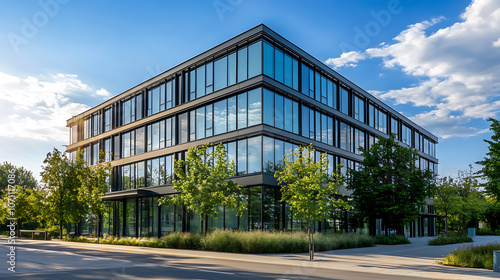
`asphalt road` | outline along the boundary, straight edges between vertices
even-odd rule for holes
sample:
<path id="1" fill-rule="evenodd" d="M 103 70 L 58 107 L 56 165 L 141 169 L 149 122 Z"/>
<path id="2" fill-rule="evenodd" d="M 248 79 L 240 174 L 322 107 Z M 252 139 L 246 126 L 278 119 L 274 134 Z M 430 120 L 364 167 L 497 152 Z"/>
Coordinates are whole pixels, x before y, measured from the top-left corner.
<path id="1" fill-rule="evenodd" d="M 9 266 L 5 261 L 0 267 L 0 278 L 5 279 L 101 279 L 231 279 L 361 279 L 401 279 L 401 275 L 391 275 L 314 267 L 253 262 L 202 257 L 190 257 L 173 255 L 157 254 L 149 250 L 144 252 L 130 251 L 121 246 L 107 246 L 103 248 L 96 246 L 85 247 L 80 244 L 76 246 L 46 242 L 21 241 L 16 246 L 16 273 L 6 270 Z M 1 253 L 8 252 L 7 242 L 2 242 Z M 406 280 L 421 279 L 430 279 L 404 276 Z"/>

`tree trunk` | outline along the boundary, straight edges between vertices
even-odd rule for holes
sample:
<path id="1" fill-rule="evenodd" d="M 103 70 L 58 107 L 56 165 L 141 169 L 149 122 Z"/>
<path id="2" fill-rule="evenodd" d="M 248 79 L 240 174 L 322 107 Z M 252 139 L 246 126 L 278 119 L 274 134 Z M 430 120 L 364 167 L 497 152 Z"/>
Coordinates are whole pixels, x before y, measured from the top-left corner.
<path id="1" fill-rule="evenodd" d="M 310 261 L 312 261 L 313 260 L 312 249 L 311 231 L 311 227 L 307 227 L 308 231 L 308 237 L 309 249 L 309 253 Z"/>
<path id="2" fill-rule="evenodd" d="M 63 227 L 63 226 L 62 222 L 59 222 L 59 238 L 62 239 Z"/>
<path id="3" fill-rule="evenodd" d="M 372 236 L 376 236 L 376 219 L 375 219 L 371 217 L 369 217 L 368 223 L 369 231 L 369 235 Z"/>
<path id="4" fill-rule="evenodd" d="M 448 237 L 448 216 L 446 213 L 445 220 L 445 236 Z"/>
<path id="5" fill-rule="evenodd" d="M 99 216 L 101 215 L 97 215 L 97 244 L 99 244 L 100 232 L 100 226 L 99 219 L 100 221 Z"/>
<path id="6" fill-rule="evenodd" d="M 208 221 L 207 216 L 205 213 L 203 221 L 203 233 L 206 237 L 207 234 L 208 226 L 207 219 Z"/>

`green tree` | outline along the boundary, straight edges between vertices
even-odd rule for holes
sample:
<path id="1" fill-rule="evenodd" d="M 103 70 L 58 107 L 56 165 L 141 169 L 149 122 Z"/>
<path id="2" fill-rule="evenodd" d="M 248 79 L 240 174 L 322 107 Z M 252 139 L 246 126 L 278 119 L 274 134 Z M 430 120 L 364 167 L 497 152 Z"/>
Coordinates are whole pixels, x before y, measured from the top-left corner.
<path id="1" fill-rule="evenodd" d="M 437 186 L 433 203 L 436 207 L 437 213 L 440 215 L 445 217 L 445 233 L 448 237 L 448 220 L 451 214 L 456 211 L 456 206 L 462 204 L 461 198 L 458 194 L 458 189 L 452 177 L 445 177 L 437 180 Z"/>
<path id="2" fill-rule="evenodd" d="M 15 180 L 15 184 L 21 186 L 25 189 L 35 189 L 38 187 L 38 183 L 31 171 L 27 170 L 22 167 L 17 167 L 9 162 L 5 162 L 2 164 L 0 164 L 0 196 L 7 190 L 8 184 L 8 175 L 11 174 L 9 170 L 14 170 Z"/>
<path id="3" fill-rule="evenodd" d="M 331 175 L 328 174 L 328 159 L 326 154 L 322 154 L 318 160 L 314 160 L 315 151 L 311 145 L 304 147 L 300 146 L 296 152 L 293 152 L 289 155 L 284 156 L 284 165 L 282 169 L 276 171 L 274 175 L 281 186 L 282 200 L 288 203 L 295 219 L 300 219 L 308 223 L 310 260 L 314 259 L 314 240 L 310 228 L 315 222 L 320 221 L 331 216 L 336 209 L 346 207 L 346 203 L 338 193 L 339 187 L 342 183 L 342 176 L 338 169 Z"/>
<path id="4" fill-rule="evenodd" d="M 464 233 L 466 233 L 468 227 L 477 227 L 478 222 L 483 216 L 488 206 L 488 204 L 481 189 L 481 185 L 476 177 L 472 174 L 472 166 L 469 172 L 459 170 L 455 185 L 460 199 L 458 199 L 454 206 L 455 218 L 453 222 L 456 229 L 460 230 Z"/>
<path id="5" fill-rule="evenodd" d="M 88 210 L 79 198 L 82 184 L 79 178 L 84 170 L 85 162 L 83 159 L 83 152 L 80 150 L 76 160 L 72 161 L 68 159 L 65 155 L 55 148 L 52 153 L 48 153 L 43 163 L 41 175 L 44 186 L 42 190 L 44 197 L 44 218 L 51 224 L 58 225 L 60 238 L 62 238 L 63 226 L 67 223 L 77 223 L 81 221 Z"/>
<path id="6" fill-rule="evenodd" d="M 487 181 L 484 186 L 487 193 L 493 197 L 498 201 L 500 198 L 500 121 L 490 118 L 487 120 L 491 122 L 490 129 L 493 133 L 490 140 L 483 140 L 489 144 L 488 152 L 482 161 L 478 161 L 477 164 L 482 165 L 482 168 L 479 172 Z"/>
<path id="7" fill-rule="evenodd" d="M 371 235 L 375 235 L 375 219 L 382 219 L 388 235 L 389 228 L 396 229 L 398 233 L 402 234 L 404 224 L 418 218 L 421 208 L 425 203 L 426 197 L 432 197 L 435 187 L 435 174 L 428 170 L 422 170 L 415 165 L 419 155 L 416 150 L 407 148 L 396 142 L 394 133 L 388 139 L 382 138 L 368 150 L 361 148 L 364 158 L 360 165 L 358 170 L 350 170 L 347 182 L 347 188 L 353 191 L 352 197 L 355 208 L 359 213 L 368 218 Z"/>
<path id="8" fill-rule="evenodd" d="M 106 193 L 106 189 L 111 175 L 112 168 L 110 163 L 105 163 L 105 153 L 100 149 L 99 158 L 99 164 L 84 167 L 82 172 L 79 175 L 79 179 L 81 183 L 81 187 L 79 190 L 79 199 L 87 208 L 87 212 L 97 218 L 97 225 L 98 233 L 97 231 L 98 243 L 99 241 L 99 217 L 104 214 L 105 208 L 102 196 Z"/>
<path id="9" fill-rule="evenodd" d="M 236 209 L 239 216 L 241 215 L 243 208 L 239 195 L 240 186 L 227 178 L 235 174 L 235 167 L 234 162 L 228 163 L 225 148 L 221 143 L 213 147 L 206 145 L 200 147 L 193 147 L 188 150 L 186 160 L 176 160 L 174 165 L 175 179 L 174 177 L 173 188 L 180 193 L 175 195 L 165 196 L 159 199 L 159 205 L 164 204 L 185 205 L 187 210 L 192 211 L 199 215 L 203 221 L 203 233 L 206 234 L 207 228 L 207 220 L 208 216 L 212 216 L 217 217 L 216 206 L 222 205 Z"/>
<path id="10" fill-rule="evenodd" d="M 491 230 L 494 231 L 498 229 L 499 228 L 500 218 L 500 203 L 489 197 L 485 199 L 489 202 L 483 213 L 483 218 L 488 224 Z"/>
<path id="11" fill-rule="evenodd" d="M 5 202 L 5 212 L 2 214 L 7 214 L 1 218 L 4 222 L 6 218 L 11 217 L 7 203 L 12 203 L 13 207 L 12 209 L 14 213 L 14 218 L 16 218 L 17 228 L 19 230 L 23 227 L 28 226 L 35 227 L 40 224 L 42 218 L 40 214 L 42 207 L 42 197 L 41 197 L 38 189 L 25 188 L 19 185 L 15 185 L 13 190 L 9 192 L 5 192 L 1 200 Z M 9 194 L 10 192 L 10 199 L 8 198 Z"/>

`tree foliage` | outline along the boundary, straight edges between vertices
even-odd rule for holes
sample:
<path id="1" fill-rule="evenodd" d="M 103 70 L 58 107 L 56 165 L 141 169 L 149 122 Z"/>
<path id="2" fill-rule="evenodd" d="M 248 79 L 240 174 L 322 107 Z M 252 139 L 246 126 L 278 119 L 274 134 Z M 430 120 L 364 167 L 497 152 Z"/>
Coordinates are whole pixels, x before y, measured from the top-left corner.
<path id="1" fill-rule="evenodd" d="M 215 206 L 222 205 L 236 209 L 240 216 L 243 209 L 239 194 L 240 186 L 227 178 L 235 174 L 235 162 L 227 163 L 227 154 L 223 145 L 219 144 L 213 147 L 206 145 L 199 147 L 195 147 L 188 149 L 186 160 L 176 160 L 174 166 L 175 177 L 173 187 L 179 193 L 175 195 L 165 196 L 159 199 L 159 204 L 165 204 L 184 205 L 188 211 L 192 211 L 200 215 L 204 222 L 203 230 L 206 234 L 207 220 L 207 216 L 217 217 L 218 212 Z"/>
<path id="2" fill-rule="evenodd" d="M 482 161 L 478 161 L 477 164 L 482 165 L 482 169 L 478 172 L 488 181 L 485 184 L 486 192 L 493 197 L 498 201 L 500 198 L 500 121 L 491 118 L 487 119 L 491 122 L 490 129 L 493 133 L 490 140 L 483 140 L 489 144 L 488 151 L 486 155 Z"/>
<path id="3" fill-rule="evenodd" d="M 81 182 L 81 186 L 78 193 L 78 199 L 87 209 L 86 213 L 94 215 L 97 219 L 104 214 L 105 208 L 104 202 L 101 197 L 106 193 L 107 186 L 110 179 L 112 168 L 110 163 L 105 163 L 105 153 L 100 149 L 99 158 L 99 164 L 84 167 L 78 178 Z"/>
<path id="4" fill-rule="evenodd" d="M 418 159 L 418 154 L 416 150 L 405 147 L 396 142 L 394 133 L 388 139 L 382 138 L 368 150 L 361 148 L 364 158 L 360 165 L 358 170 L 350 170 L 347 182 L 347 188 L 353 191 L 352 197 L 355 208 L 362 215 L 368 218 L 370 226 L 370 234 L 375 235 L 375 219 L 382 219 L 385 227 L 401 231 L 405 223 L 417 219 L 421 208 L 425 203 L 425 199 L 432 196 L 435 189 L 435 175 L 432 171 L 419 169 L 415 163 Z"/>
<path id="5" fill-rule="evenodd" d="M 314 160 L 315 151 L 310 144 L 306 147 L 300 146 L 297 151 L 285 156 L 284 157 L 284 166 L 276 171 L 274 175 L 281 187 L 282 201 L 286 201 L 290 206 L 294 219 L 303 220 L 310 226 L 317 222 L 330 217 L 335 210 L 341 208 L 345 208 L 347 205 L 344 199 L 338 193 L 339 187 L 341 186 L 343 177 L 338 168 L 330 176 L 328 173 L 328 159 L 326 154 L 321 154 L 320 159 Z M 310 259 L 313 260 L 314 242 L 310 234 L 309 244 L 310 248 Z"/>
<path id="6" fill-rule="evenodd" d="M 4 193 L 7 189 L 8 185 L 8 175 L 10 174 L 9 170 L 14 170 L 15 179 L 16 181 L 16 185 L 22 186 L 25 189 L 35 189 L 38 187 L 38 183 L 31 171 L 27 170 L 22 167 L 17 167 L 9 162 L 5 162 L 2 164 L 0 164 L 0 195 Z"/>
<path id="7" fill-rule="evenodd" d="M 82 185 L 80 177 L 84 175 L 85 162 L 83 159 L 83 153 L 80 149 L 76 160 L 72 161 L 68 159 L 65 155 L 55 148 L 52 153 L 48 153 L 43 163 L 41 175 L 44 186 L 42 190 L 44 197 L 43 215 L 48 223 L 59 226 L 60 236 L 62 239 L 62 227 L 67 223 L 77 223 L 81 221 L 86 213 L 86 208 L 79 195 L 81 191 Z"/>

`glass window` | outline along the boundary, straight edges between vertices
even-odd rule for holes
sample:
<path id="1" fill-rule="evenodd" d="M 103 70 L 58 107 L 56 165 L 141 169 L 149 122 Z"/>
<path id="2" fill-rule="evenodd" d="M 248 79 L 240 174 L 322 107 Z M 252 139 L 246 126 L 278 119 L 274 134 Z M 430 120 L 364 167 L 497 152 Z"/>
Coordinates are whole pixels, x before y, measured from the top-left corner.
<path id="1" fill-rule="evenodd" d="M 104 132 L 110 131 L 112 127 L 112 108 L 109 108 L 104 111 Z M 75 136 L 73 137 L 76 137 L 76 133 Z"/>
<path id="2" fill-rule="evenodd" d="M 298 102 L 293 101 L 293 110 L 292 114 L 293 126 L 293 133 L 299 134 L 299 118 L 298 120 L 299 115 Z"/>
<path id="3" fill-rule="evenodd" d="M 127 124 L 131 122 L 130 109 L 131 111 L 130 105 L 131 107 L 131 101 L 129 100 L 122 103 L 122 125 L 123 125 Z"/>
<path id="4" fill-rule="evenodd" d="M 282 166 L 284 163 L 284 154 L 285 156 L 284 147 L 284 142 L 281 140 L 275 139 L 274 144 L 274 148 L 275 154 L 274 159 L 275 157 L 275 170 L 278 169 L 278 170 L 282 168 Z"/>
<path id="5" fill-rule="evenodd" d="M 399 139 L 398 134 L 399 136 L 399 131 L 398 120 L 393 117 L 390 118 L 391 122 L 391 133 L 396 134 L 396 139 Z"/>
<path id="6" fill-rule="evenodd" d="M 309 137 L 309 108 L 304 105 L 302 105 L 302 136 L 307 137 Z"/>
<path id="7" fill-rule="evenodd" d="M 173 84 L 174 83 L 171 79 L 171 81 L 167 82 L 166 87 L 166 109 L 169 109 L 173 107 L 175 102 L 174 101 L 174 96 L 173 91 L 174 93 Z"/>
<path id="8" fill-rule="evenodd" d="M 152 127 L 152 142 L 151 140 L 152 146 L 152 150 L 156 150 L 159 149 L 159 141 L 160 137 L 159 126 L 159 122 L 152 124 L 151 129 Z"/>
<path id="9" fill-rule="evenodd" d="M 298 61 L 295 59 L 293 59 L 292 62 L 292 75 L 293 79 L 292 88 L 298 91 L 299 90 L 298 81 Z"/>
<path id="10" fill-rule="evenodd" d="M 231 142 L 227 144 L 227 159 L 229 163 L 233 162 L 236 169 L 237 159 L 236 142 Z M 235 172 L 237 171 L 235 170 L 234 170 Z"/>
<path id="11" fill-rule="evenodd" d="M 196 98 L 199 98 L 205 95 L 205 88 L 206 90 L 205 81 L 205 65 L 202 65 L 196 69 Z"/>
<path id="12" fill-rule="evenodd" d="M 160 105 L 159 101 L 160 93 L 160 87 L 157 87 L 152 89 L 152 114 L 155 114 L 159 112 L 160 110 Z"/>
<path id="13" fill-rule="evenodd" d="M 321 131 L 322 135 L 321 140 L 323 143 L 328 143 L 328 139 L 327 120 L 327 116 L 323 114 L 321 114 Z"/>
<path id="14" fill-rule="evenodd" d="M 262 122 L 262 113 L 261 115 L 262 107 L 262 88 L 257 88 L 259 89 L 255 89 L 248 92 L 248 125 L 250 126 L 263 123 Z"/>
<path id="15" fill-rule="evenodd" d="M 293 109 L 292 105 L 293 103 L 291 99 L 285 98 L 284 101 L 284 120 L 285 124 L 284 129 L 290 132 L 292 132 L 293 128 Z"/>
<path id="16" fill-rule="evenodd" d="M 174 144 L 173 139 L 172 128 L 173 118 L 167 118 L 165 122 L 165 136 L 166 134 L 165 141 L 165 147 L 169 147 L 173 145 Z"/>
<path id="17" fill-rule="evenodd" d="M 333 129 L 334 131 L 333 122 L 333 118 L 331 117 L 327 117 L 327 131 L 328 143 L 326 144 L 333 145 L 334 145 L 334 140 Z"/>
<path id="18" fill-rule="evenodd" d="M 340 111 L 343 113 L 348 115 L 349 113 L 349 92 L 345 89 L 341 87 L 340 94 Z"/>
<path id="19" fill-rule="evenodd" d="M 340 122 L 340 148 L 344 150 L 348 150 L 348 125 L 342 122 Z"/>
<path id="20" fill-rule="evenodd" d="M 379 130 L 384 133 L 387 133 L 387 116 L 385 112 L 379 111 Z"/>
<path id="21" fill-rule="evenodd" d="M 197 121 L 196 128 L 196 139 L 198 140 L 204 138 L 205 138 L 205 107 L 201 107 L 196 110 L 196 123 Z"/>
<path id="22" fill-rule="evenodd" d="M 264 136 L 263 139 L 263 172 L 271 174 L 274 174 L 274 139 L 269 137 Z"/>
<path id="23" fill-rule="evenodd" d="M 309 95 L 309 68 L 304 64 L 302 64 L 302 93 L 306 95 Z"/>
<path id="24" fill-rule="evenodd" d="M 262 72 L 262 46 L 261 41 L 258 42 L 253 44 L 248 47 L 248 78 L 252 78 L 253 77 L 261 74 Z"/>
<path id="25" fill-rule="evenodd" d="M 355 119 L 360 121 L 363 122 L 365 121 L 364 116 L 364 100 L 357 96 L 354 96 L 354 117 Z"/>
<path id="26" fill-rule="evenodd" d="M 165 96 L 165 85 L 163 84 L 161 84 L 159 88 L 160 96 L 160 106 L 159 110 L 162 111 L 166 110 L 165 109 L 165 101 L 166 103 Z"/>
<path id="27" fill-rule="evenodd" d="M 282 129 L 284 128 L 283 103 L 283 96 L 276 94 L 275 95 L 275 117 L 274 115 L 275 121 L 275 127 Z"/>
<path id="28" fill-rule="evenodd" d="M 292 64 L 292 59 L 289 55 L 285 54 L 284 57 L 284 84 L 290 87 L 294 86 L 293 85 L 293 80 L 292 71 L 293 73 Z"/>
<path id="29" fill-rule="evenodd" d="M 326 105 L 328 104 L 328 100 L 327 85 L 327 78 L 323 76 L 321 76 L 321 102 Z"/>
<path id="30" fill-rule="evenodd" d="M 316 130 L 316 135 L 315 137 L 316 141 L 322 141 L 321 138 L 321 114 L 318 112 L 316 112 L 316 118 L 315 122 Z"/>
<path id="31" fill-rule="evenodd" d="M 320 76 L 319 72 L 315 72 L 315 96 L 316 100 L 320 102 L 322 101 L 321 98 L 321 74 Z"/>
<path id="32" fill-rule="evenodd" d="M 228 98 L 228 131 L 231 131 L 236 130 L 237 126 L 237 122 L 236 121 L 237 119 L 236 114 L 237 116 L 236 100 L 236 96 L 235 96 Z"/>
<path id="33" fill-rule="evenodd" d="M 375 114 L 374 109 L 375 109 L 373 105 L 371 104 L 368 105 L 369 112 L 369 116 L 368 121 L 369 119 L 369 124 L 371 127 L 375 127 L 375 116 L 374 118 Z"/>
<path id="34" fill-rule="evenodd" d="M 194 100 L 196 97 L 196 70 L 192 70 L 191 72 L 190 70 L 189 79 L 190 82 L 189 87 L 189 100 Z"/>
<path id="35" fill-rule="evenodd" d="M 240 94 L 239 93 L 237 103 L 238 101 L 238 129 L 241 129 L 247 127 L 247 101 L 247 92 Z"/>
<path id="36" fill-rule="evenodd" d="M 214 103 L 214 135 L 215 135 L 227 132 L 227 100 L 224 100 Z"/>
<path id="37" fill-rule="evenodd" d="M 181 144 L 184 143 L 188 142 L 188 118 L 187 113 L 184 113 L 179 115 L 179 127 L 180 127 L 179 131 L 179 135 L 180 139 L 179 139 Z"/>
<path id="38" fill-rule="evenodd" d="M 237 161 L 237 174 L 240 175 L 247 174 L 247 145 L 246 141 L 248 140 L 244 139 L 238 141 L 238 145 L 237 150 L 238 148 Z"/>
<path id="39" fill-rule="evenodd" d="M 113 157 L 116 161 L 116 159 L 120 159 L 121 152 L 120 141 L 120 136 L 116 135 L 118 136 L 114 136 L 114 142 L 113 149 L 114 149 L 113 153 Z"/>
<path id="40" fill-rule="evenodd" d="M 274 126 L 275 121 L 274 120 L 274 94 L 273 92 L 269 90 L 264 88 L 263 91 L 263 96 L 264 100 L 263 105 L 263 114 L 264 114 L 263 118 L 263 122 L 271 126 Z"/>
<path id="41" fill-rule="evenodd" d="M 165 183 L 167 184 L 171 184 L 173 181 L 174 175 L 174 171 L 173 164 L 174 164 L 172 155 L 169 155 L 165 157 L 165 179 L 166 177 Z"/>
<path id="42" fill-rule="evenodd" d="M 262 161 L 261 157 L 262 149 L 262 139 L 259 135 L 258 137 L 253 137 L 248 139 L 248 173 L 262 172 Z"/>
<path id="43" fill-rule="evenodd" d="M 137 177 L 136 182 L 137 188 L 141 188 L 145 186 L 145 174 L 144 163 L 143 161 L 141 162 L 136 163 L 137 167 Z"/>
<path id="44" fill-rule="evenodd" d="M 272 78 L 274 78 L 274 47 L 268 43 L 264 41 L 263 47 L 264 63 L 264 74 Z"/>
<path id="45" fill-rule="evenodd" d="M 228 56 L 228 84 L 229 86 L 235 84 L 236 82 L 237 77 L 236 76 L 236 53 L 233 53 Z"/>
<path id="46" fill-rule="evenodd" d="M 276 81 L 283 83 L 284 81 L 284 75 L 283 71 L 284 67 L 284 62 L 283 53 L 281 50 L 277 49 L 275 49 L 275 74 L 274 76 Z"/>
<path id="47" fill-rule="evenodd" d="M 206 94 L 212 93 L 213 91 L 213 62 L 210 62 L 206 64 Z"/>
<path id="48" fill-rule="evenodd" d="M 213 105 L 207 105 L 205 108 L 205 114 L 206 120 L 205 125 L 206 129 L 205 133 L 205 137 L 209 137 L 213 135 Z"/>
<path id="49" fill-rule="evenodd" d="M 228 83 L 228 79 L 227 56 L 226 56 L 214 62 L 214 91 L 216 91 L 225 87 L 227 87 Z"/>
<path id="50" fill-rule="evenodd" d="M 126 134 L 122 134 L 122 157 L 129 157 L 130 155 L 130 134 L 128 133 L 124 133 Z"/>
<path id="51" fill-rule="evenodd" d="M 248 52 L 247 47 L 243 48 L 238 51 L 238 72 L 237 74 L 238 78 L 238 82 L 240 82 L 246 80 L 248 75 Z"/>
<path id="52" fill-rule="evenodd" d="M 197 111 L 193 110 L 191 112 L 190 110 L 190 115 L 189 119 L 190 125 L 190 132 L 189 130 L 190 137 L 190 141 L 195 141 L 196 139 L 196 112 Z"/>

